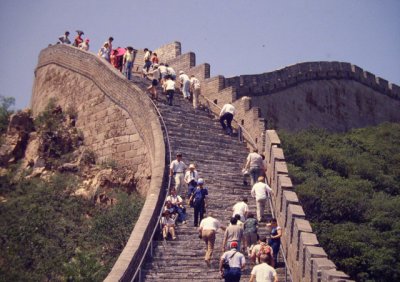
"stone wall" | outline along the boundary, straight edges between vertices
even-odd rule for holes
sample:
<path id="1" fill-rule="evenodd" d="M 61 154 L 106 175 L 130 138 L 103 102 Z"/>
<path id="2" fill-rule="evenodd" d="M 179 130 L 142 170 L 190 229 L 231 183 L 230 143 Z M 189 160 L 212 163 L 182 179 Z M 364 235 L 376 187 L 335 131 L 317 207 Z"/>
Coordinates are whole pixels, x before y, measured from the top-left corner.
<path id="1" fill-rule="evenodd" d="M 45 49 L 40 53 L 38 65 L 35 72 L 36 77 L 33 91 L 31 104 L 34 115 L 38 114 L 48 102 L 50 98 L 55 97 L 63 108 L 72 108 L 76 110 L 78 118 L 77 123 L 78 128 L 82 130 L 85 137 L 85 144 L 97 152 L 100 158 L 112 158 L 124 165 L 136 166 L 143 185 L 143 191 L 147 191 L 145 204 L 138 220 L 125 247 L 107 278 L 107 281 L 129 281 L 136 270 L 153 231 L 158 222 L 158 215 L 164 202 L 166 191 L 161 189 L 166 178 L 165 169 L 165 148 L 162 130 L 157 114 L 149 97 L 139 88 L 127 80 L 116 70 L 110 65 L 95 55 L 70 46 L 62 45 L 57 45 Z"/>
<path id="2" fill-rule="evenodd" d="M 245 75 L 225 79 L 225 86 L 236 88 L 237 99 L 247 96 L 251 98 L 253 104 L 260 108 L 262 117 L 267 120 L 269 128 L 282 129 L 293 131 L 314 127 L 323 128 L 334 131 L 345 131 L 354 128 L 376 125 L 386 121 L 393 122 L 400 122 L 400 113 L 398 109 L 400 105 L 400 87 L 348 63 L 334 62 L 312 62 L 293 65 L 277 71 L 256 75 Z"/>
<path id="3" fill-rule="evenodd" d="M 294 282 L 309 281 L 314 282 L 321 281 L 350 281 L 348 276 L 344 273 L 338 270 L 333 262 L 329 260 L 327 254 L 320 246 L 317 237 L 313 232 L 310 223 L 306 220 L 304 211 L 294 190 L 288 171 L 283 151 L 280 147 L 280 140 L 275 130 L 266 130 L 266 136 L 265 147 L 267 166 L 267 180 L 272 189 L 272 199 L 273 209 L 279 225 L 282 229 L 282 234 L 281 243 L 287 263 Z"/>

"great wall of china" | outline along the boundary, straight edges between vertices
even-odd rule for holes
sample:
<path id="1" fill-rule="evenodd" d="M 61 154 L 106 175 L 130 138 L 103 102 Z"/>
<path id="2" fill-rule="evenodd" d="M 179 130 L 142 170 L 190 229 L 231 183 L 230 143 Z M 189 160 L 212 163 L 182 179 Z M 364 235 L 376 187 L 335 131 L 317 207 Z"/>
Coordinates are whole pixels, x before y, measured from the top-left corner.
<path id="1" fill-rule="evenodd" d="M 257 147 L 266 154 L 268 165 L 268 180 L 273 190 L 273 208 L 283 232 L 282 244 L 293 281 L 347 281 L 347 275 L 339 271 L 320 246 L 300 204 L 290 179 L 278 135 L 274 130 L 266 130 L 266 125 L 291 130 L 297 130 L 312 125 L 340 131 L 355 127 L 371 125 L 385 121 L 400 121 L 400 87 L 348 63 L 328 62 L 300 63 L 274 72 L 257 75 L 250 75 L 227 78 L 220 76 L 210 77 L 210 64 L 196 65 L 194 53 L 181 54 L 181 43 L 173 42 L 155 50 L 162 62 L 168 62 L 175 70 L 183 70 L 189 75 L 193 74 L 202 82 L 201 101 L 208 104 L 210 99 L 220 106 L 231 101 L 237 109 L 235 120 L 246 129 Z M 44 49 L 40 54 L 35 76 L 31 105 L 34 116 L 43 110 L 49 100 L 55 97 L 62 108 L 72 108 L 78 113 L 77 126 L 84 134 L 85 145 L 93 149 L 100 161 L 114 160 L 122 165 L 131 167 L 136 173 L 138 190 L 147 197 L 139 219 L 125 248 L 105 281 L 129 281 L 136 269 L 152 232 L 157 224 L 158 216 L 167 192 L 161 188 L 166 180 L 166 162 L 167 158 L 162 127 L 156 110 L 147 95 L 143 95 L 142 90 L 126 80 L 124 76 L 93 54 L 66 45 L 56 45 Z M 135 71 L 141 71 L 143 51 L 139 50 L 135 62 Z M 211 110 L 217 113 L 219 109 L 209 105 Z M 345 125 L 336 125 L 345 122 Z"/>

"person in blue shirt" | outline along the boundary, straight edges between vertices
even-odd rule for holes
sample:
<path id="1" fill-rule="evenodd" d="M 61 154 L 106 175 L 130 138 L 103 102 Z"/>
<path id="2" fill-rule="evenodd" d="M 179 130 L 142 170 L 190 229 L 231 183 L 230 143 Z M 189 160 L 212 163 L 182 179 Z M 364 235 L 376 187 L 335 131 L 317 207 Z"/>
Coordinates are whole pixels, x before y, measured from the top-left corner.
<path id="1" fill-rule="evenodd" d="M 207 207 L 207 201 L 208 189 L 204 187 L 204 179 L 200 178 L 199 178 L 197 182 L 197 186 L 195 190 L 193 192 L 190 198 L 189 202 L 192 202 L 192 205 L 194 209 L 194 227 L 198 227 L 199 222 L 203 219 L 206 207 Z"/>

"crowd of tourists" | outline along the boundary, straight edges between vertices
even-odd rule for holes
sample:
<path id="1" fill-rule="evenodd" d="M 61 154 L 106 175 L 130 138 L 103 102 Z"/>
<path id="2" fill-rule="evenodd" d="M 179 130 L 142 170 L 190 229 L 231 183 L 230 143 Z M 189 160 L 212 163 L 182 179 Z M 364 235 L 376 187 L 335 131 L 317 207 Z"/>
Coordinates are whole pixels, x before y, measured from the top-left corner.
<path id="1" fill-rule="evenodd" d="M 266 166 L 263 157 L 254 149 L 247 157 L 243 170 L 248 173 L 251 179 L 251 194 L 256 203 L 256 215 L 249 209 L 247 197 L 242 197 L 232 208 L 232 216 L 228 224 L 224 225 L 217 217 L 217 213 L 208 211 L 209 189 L 205 184 L 205 179 L 200 176 L 193 163 L 187 167 L 182 158 L 182 154 L 178 153 L 170 165 L 170 177 L 174 179 L 174 183 L 166 200 L 161 220 L 162 232 L 165 241 L 170 235 L 173 241 L 177 238 L 176 229 L 177 224 L 187 224 L 186 206 L 194 209 L 193 226 L 197 228 L 199 238 L 205 242 L 206 246 L 204 261 L 210 267 L 216 239 L 217 232 L 220 228 L 224 233 L 221 249 L 222 253 L 218 266 L 222 277 L 227 281 L 239 281 L 243 271 L 246 267 L 246 257 L 252 267 L 250 281 L 277 281 L 276 267 L 282 233 L 281 229 L 274 218 L 265 225 L 271 228 L 269 239 L 265 236 L 260 238 L 258 232 L 260 227 L 259 223 L 267 221 L 264 217 L 265 206 L 271 189 L 265 181 Z"/>
<path id="2" fill-rule="evenodd" d="M 268 195 L 272 190 L 265 181 L 266 169 L 264 158 L 256 149 L 248 155 L 243 170 L 244 177 L 250 176 L 251 194 L 256 203 L 256 214 L 249 210 L 247 197 L 242 197 L 232 208 L 232 216 L 228 224 L 224 225 L 213 212 L 206 211 L 209 194 L 204 178 L 200 177 L 193 163 L 188 166 L 183 162 L 181 153 L 177 153 L 176 158 L 170 165 L 170 176 L 174 181 L 174 186 L 171 187 L 164 206 L 160 223 L 164 240 L 177 238 L 176 229 L 177 224 L 187 224 L 186 206 L 194 209 L 193 226 L 197 228 L 199 237 L 206 243 L 206 251 L 204 260 L 208 267 L 210 266 L 218 229 L 225 231 L 221 248 L 222 254 L 219 261 L 219 269 L 222 277 L 228 282 L 240 281 L 241 275 L 246 266 L 246 255 L 252 267 L 250 281 L 277 281 L 277 275 L 275 270 L 282 232 L 275 219 L 271 219 L 266 225 L 271 228 L 270 238 L 258 236 L 259 223 L 265 221 L 264 213 Z M 173 105 L 173 99 L 178 83 L 184 99 L 193 102 L 193 108 L 197 109 L 199 105 L 200 82 L 194 75 L 188 76 L 182 69 L 177 76 L 174 69 L 166 63 L 160 63 L 157 54 L 145 47 L 144 52 L 142 74 L 143 78 L 151 79 L 151 84 L 147 89 L 152 99 L 158 100 L 157 86 L 161 85 L 169 105 Z M 109 37 L 96 54 L 126 75 L 127 80 L 131 80 L 135 51 L 133 47 L 129 46 L 125 48 L 118 47 L 113 49 L 114 37 Z M 219 119 L 222 127 L 226 134 L 231 135 L 233 130 L 231 124 L 236 110 L 232 104 L 226 103 L 220 111 Z M 67 31 L 58 38 L 60 44 L 69 44 L 85 51 L 89 51 L 89 38 L 83 39 L 84 31 L 76 30 L 77 34 L 72 43 L 68 36 L 71 34 Z M 247 185 L 246 178 L 243 185 Z"/>
<path id="3" fill-rule="evenodd" d="M 194 75 L 188 76 L 182 69 L 177 77 L 176 71 L 166 63 L 160 63 L 157 53 L 145 48 L 144 51 L 142 74 L 143 78 L 151 79 L 151 84 L 147 89 L 150 94 L 152 99 L 158 100 L 158 93 L 157 86 L 162 85 L 162 91 L 166 96 L 168 104 L 173 106 L 173 98 L 179 86 L 184 98 L 193 103 L 193 108 L 197 109 L 199 105 L 200 81 Z M 113 49 L 113 44 L 114 38 L 110 36 L 103 44 L 96 54 L 108 62 L 125 75 L 128 80 L 131 80 L 134 61 L 137 50 L 130 46 L 124 48 L 118 47 Z M 76 30 L 77 35 L 72 42 L 69 38 L 70 34 L 68 30 L 58 38 L 58 44 L 69 44 L 82 50 L 89 51 L 89 38 L 83 39 L 84 32 L 80 30 Z"/>

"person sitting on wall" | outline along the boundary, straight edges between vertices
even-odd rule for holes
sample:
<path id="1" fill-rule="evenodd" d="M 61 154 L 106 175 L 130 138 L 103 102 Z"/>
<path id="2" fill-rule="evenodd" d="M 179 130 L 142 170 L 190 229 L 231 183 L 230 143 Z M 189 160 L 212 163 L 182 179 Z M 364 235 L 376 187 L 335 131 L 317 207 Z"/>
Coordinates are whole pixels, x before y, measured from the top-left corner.
<path id="1" fill-rule="evenodd" d="M 186 210 L 184 206 L 183 205 L 183 201 L 181 197 L 182 196 L 177 195 L 176 189 L 174 188 L 173 187 L 170 191 L 170 195 L 166 198 L 167 202 L 170 202 L 173 208 L 174 212 L 178 214 L 177 221 L 186 224 Z"/>
<path id="2" fill-rule="evenodd" d="M 166 240 L 169 233 L 174 241 L 176 239 L 175 228 L 175 221 L 171 216 L 170 212 L 168 210 L 163 212 L 162 217 L 160 222 L 162 229 L 163 239 Z"/>

